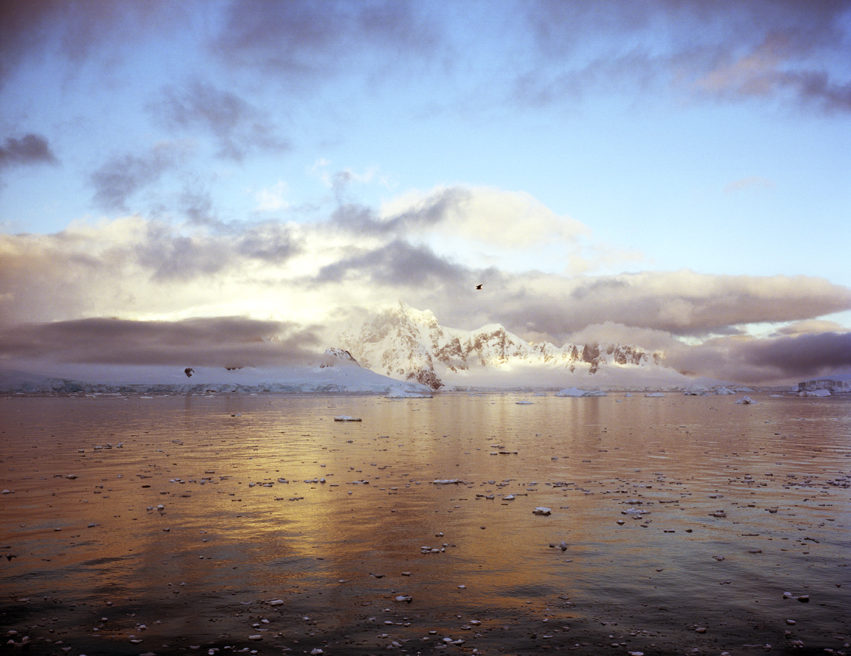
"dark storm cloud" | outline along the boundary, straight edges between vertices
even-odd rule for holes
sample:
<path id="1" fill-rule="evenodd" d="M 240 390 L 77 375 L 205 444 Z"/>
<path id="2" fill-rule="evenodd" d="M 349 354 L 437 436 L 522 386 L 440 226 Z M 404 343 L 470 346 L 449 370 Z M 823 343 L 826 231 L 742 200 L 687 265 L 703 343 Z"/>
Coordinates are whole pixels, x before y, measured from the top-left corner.
<path id="1" fill-rule="evenodd" d="M 851 366 L 851 333 L 832 333 L 811 334 L 756 341 L 741 349 L 741 355 L 746 362 L 759 366 L 770 366 L 776 368 L 785 376 L 802 376 L 814 371 L 826 371 Z"/>
<path id="2" fill-rule="evenodd" d="M 276 134 L 276 130 L 261 111 L 231 91 L 222 90 L 202 81 L 196 80 L 182 88 L 168 87 L 163 91 L 161 99 L 150 105 L 150 111 L 169 128 L 188 129 L 200 128 L 212 135 L 219 147 L 217 155 L 224 158 L 240 161 L 250 152 L 260 151 L 279 152 L 289 149 L 288 142 Z"/>
<path id="3" fill-rule="evenodd" d="M 516 75 L 515 99 L 524 104 L 545 104 L 574 98 L 588 87 L 612 85 L 623 90 L 624 85 L 645 91 L 658 86 L 671 86 L 689 94 L 733 100 L 757 97 L 770 97 L 819 107 L 827 111 L 850 111 L 851 81 L 847 76 L 847 53 L 851 45 L 848 28 L 851 5 L 843 0 L 827 0 L 810 2 L 759 0 L 748 2 L 703 2 L 699 0 L 668 0 L 657 2 L 629 2 L 604 1 L 591 3 L 545 0 L 523 5 L 534 38 L 533 46 L 540 58 L 533 69 Z"/>
<path id="4" fill-rule="evenodd" d="M 470 189 L 459 187 L 453 187 L 434 192 L 404 212 L 382 219 L 371 208 L 355 204 L 342 205 L 335 210 L 331 218 L 331 224 L 355 234 L 376 236 L 389 235 L 404 236 L 410 232 L 428 228 L 450 219 L 473 194 Z"/>
<path id="5" fill-rule="evenodd" d="M 316 281 L 320 283 L 338 282 L 353 277 L 377 284 L 399 286 L 434 285 L 456 283 L 469 278 L 468 272 L 463 268 L 437 255 L 427 247 L 413 245 L 398 239 L 379 248 L 356 254 L 324 267 L 319 271 Z"/>
<path id="6" fill-rule="evenodd" d="M 345 67 L 354 65 L 366 51 L 381 53 L 380 60 L 386 64 L 393 64 L 399 51 L 425 56 L 433 52 L 437 37 L 434 25 L 416 14 L 417 3 L 383 0 L 363 2 L 350 2 L 345 0 L 269 2 L 265 0 L 233 0 L 227 9 L 222 32 L 213 44 L 213 50 L 229 64 L 263 68 L 280 76 L 310 80 L 312 76 L 333 74 Z"/>
<path id="7" fill-rule="evenodd" d="M 40 135 L 29 133 L 20 138 L 8 137 L 0 148 L 0 169 L 20 165 L 49 164 L 57 164 L 58 160 L 53 153 L 46 138 Z"/>
<path id="8" fill-rule="evenodd" d="M 152 149 L 146 153 L 117 155 L 107 161 L 91 174 L 90 181 L 95 190 L 93 200 L 100 207 L 107 210 L 127 211 L 127 202 L 130 197 L 140 190 L 158 181 L 165 172 L 177 166 L 182 159 L 182 150 L 172 145 L 164 144 Z"/>
<path id="9" fill-rule="evenodd" d="M 761 383 L 794 382 L 827 375 L 831 372 L 851 368 L 851 333 L 828 332 L 787 337 L 758 339 L 743 337 L 728 337 L 716 339 L 694 346 L 681 346 L 666 353 L 665 363 L 684 373 L 701 375 L 723 380 L 731 380 L 757 384 Z"/>
<path id="10" fill-rule="evenodd" d="M 314 331 L 287 322 L 261 321 L 238 317 L 194 318 L 181 321 L 137 321 L 97 318 L 36 324 L 26 324 L 0 328 L 0 358 L 17 358 L 26 359 L 45 358 L 65 362 L 111 364 L 166 364 L 185 363 L 200 366 L 250 366 L 296 364 L 314 359 L 319 340 Z"/>

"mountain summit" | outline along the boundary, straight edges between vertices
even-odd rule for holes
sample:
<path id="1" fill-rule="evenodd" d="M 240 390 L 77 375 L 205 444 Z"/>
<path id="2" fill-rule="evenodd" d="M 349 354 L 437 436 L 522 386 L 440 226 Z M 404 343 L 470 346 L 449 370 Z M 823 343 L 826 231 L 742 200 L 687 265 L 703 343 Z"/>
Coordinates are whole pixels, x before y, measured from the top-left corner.
<path id="1" fill-rule="evenodd" d="M 637 346 L 599 343 L 554 345 L 550 343 L 531 343 L 508 331 L 501 324 L 490 324 L 473 331 L 468 331 L 441 326 L 432 311 L 413 309 L 402 303 L 369 317 L 360 328 L 343 335 L 343 345 L 361 365 L 391 377 L 420 382 L 436 390 L 445 385 L 457 387 L 539 387 L 581 384 L 596 386 L 674 386 L 688 384 L 690 379 L 662 364 L 662 353 L 647 351 Z"/>

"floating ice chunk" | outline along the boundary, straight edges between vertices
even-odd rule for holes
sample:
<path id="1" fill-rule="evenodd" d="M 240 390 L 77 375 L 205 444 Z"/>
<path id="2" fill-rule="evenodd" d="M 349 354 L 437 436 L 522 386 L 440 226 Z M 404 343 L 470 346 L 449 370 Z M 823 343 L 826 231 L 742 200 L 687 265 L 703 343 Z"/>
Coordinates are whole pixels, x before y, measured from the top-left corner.
<path id="1" fill-rule="evenodd" d="M 532 512 L 536 515 L 547 516 L 551 514 L 551 508 L 547 507 L 540 506 L 535 508 Z"/>
<path id="2" fill-rule="evenodd" d="M 437 479 L 433 480 L 433 484 L 437 485 L 458 484 L 462 483 L 461 479 Z"/>
<path id="3" fill-rule="evenodd" d="M 645 397 L 652 398 L 656 398 L 663 397 L 666 395 L 662 392 L 651 392 L 644 394 Z"/>
<path id="4" fill-rule="evenodd" d="M 799 392 L 799 396 L 810 397 L 827 397 L 831 396 L 831 391 L 828 389 L 813 389 L 811 390 L 803 390 Z"/>
<path id="5" fill-rule="evenodd" d="M 422 391 L 405 388 L 393 388 L 386 394 L 386 398 L 394 399 L 409 398 L 433 398 L 432 394 Z"/>
<path id="6" fill-rule="evenodd" d="M 586 390 L 574 387 L 565 388 L 556 392 L 555 396 L 560 397 L 591 397 L 606 396 L 606 393 L 601 390 Z"/>
<path id="7" fill-rule="evenodd" d="M 395 597 L 395 601 L 398 602 L 402 602 L 411 603 L 412 599 L 413 598 L 409 595 L 400 594 Z"/>
<path id="8" fill-rule="evenodd" d="M 339 422 L 360 422 L 363 420 L 360 418 L 346 415 L 334 416 L 334 421 Z"/>
<path id="9" fill-rule="evenodd" d="M 756 402 L 750 397 L 746 395 L 736 401 L 737 404 L 755 404 Z"/>

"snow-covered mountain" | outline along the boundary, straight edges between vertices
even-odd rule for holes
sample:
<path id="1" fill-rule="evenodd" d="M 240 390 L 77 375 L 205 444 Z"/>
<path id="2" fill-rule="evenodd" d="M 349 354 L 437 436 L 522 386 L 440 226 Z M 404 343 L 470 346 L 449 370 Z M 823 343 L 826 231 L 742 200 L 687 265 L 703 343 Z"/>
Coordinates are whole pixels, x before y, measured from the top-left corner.
<path id="1" fill-rule="evenodd" d="M 400 304 L 372 316 L 359 328 L 341 335 L 342 344 L 362 366 L 394 378 L 417 381 L 436 389 L 443 387 L 524 387 L 562 386 L 581 383 L 598 387 L 629 386 L 645 387 L 686 386 L 694 381 L 663 364 L 660 353 L 649 352 L 636 346 L 612 344 L 566 344 L 560 347 L 549 343 L 530 343 L 497 324 L 486 325 L 476 330 L 468 331 L 441 326 L 432 312 L 418 310 Z"/>

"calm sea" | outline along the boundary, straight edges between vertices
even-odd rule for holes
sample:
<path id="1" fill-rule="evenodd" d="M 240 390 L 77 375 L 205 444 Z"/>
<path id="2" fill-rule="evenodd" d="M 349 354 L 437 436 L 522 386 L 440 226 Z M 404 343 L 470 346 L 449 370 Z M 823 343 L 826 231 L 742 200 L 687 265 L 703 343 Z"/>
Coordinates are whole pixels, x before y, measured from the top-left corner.
<path id="1" fill-rule="evenodd" d="M 431 399 L 394 400 L 368 396 L 252 396 L 0 398 L 0 651 L 37 654 L 432 654 L 526 654 L 557 652 L 588 654 L 761 654 L 851 652 L 851 399 L 750 395 L 756 404 L 737 404 L 734 396 L 622 396 L 577 399 L 517 394 L 444 394 Z"/>

